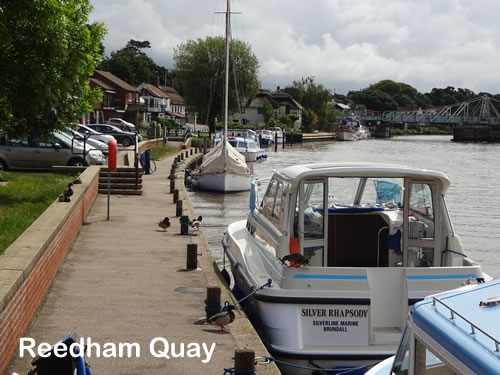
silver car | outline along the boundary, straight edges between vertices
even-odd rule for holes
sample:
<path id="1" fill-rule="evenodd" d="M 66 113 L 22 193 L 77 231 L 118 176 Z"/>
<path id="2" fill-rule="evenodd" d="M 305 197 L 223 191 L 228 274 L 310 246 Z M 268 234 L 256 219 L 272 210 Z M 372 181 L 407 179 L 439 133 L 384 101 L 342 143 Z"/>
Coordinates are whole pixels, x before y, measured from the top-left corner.
<path id="1" fill-rule="evenodd" d="M 77 140 L 81 143 L 86 145 L 86 149 L 90 146 L 96 149 L 101 151 L 104 155 L 108 155 L 108 144 L 94 138 L 90 135 L 86 136 L 77 131 L 70 128 L 66 127 L 62 132 L 68 136 Z"/>
<path id="2" fill-rule="evenodd" d="M 93 129 L 85 125 L 81 124 L 79 124 L 76 128 L 77 131 L 82 134 L 90 137 L 90 138 L 98 140 L 105 143 L 107 145 L 110 139 L 115 139 L 112 135 L 108 135 L 100 133 Z"/>
<path id="3" fill-rule="evenodd" d="M 53 166 L 84 166 L 93 164 L 100 165 L 105 162 L 105 158 L 102 152 L 88 145 L 84 148 L 82 143 L 62 133 L 56 132 L 51 135 L 46 137 L 34 138 L 23 137 L 11 138 L 5 136 L 0 136 L 0 169 L 47 169 Z"/>

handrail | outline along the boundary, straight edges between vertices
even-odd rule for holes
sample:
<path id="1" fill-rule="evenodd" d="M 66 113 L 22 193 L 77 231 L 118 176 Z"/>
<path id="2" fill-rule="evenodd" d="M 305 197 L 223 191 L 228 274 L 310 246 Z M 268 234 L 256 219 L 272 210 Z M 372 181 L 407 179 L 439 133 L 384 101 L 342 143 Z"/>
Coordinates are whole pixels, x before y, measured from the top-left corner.
<path id="1" fill-rule="evenodd" d="M 471 330 L 470 334 L 474 335 L 476 333 L 475 330 L 477 330 L 484 334 L 487 337 L 493 341 L 495 345 L 495 352 L 499 352 L 500 350 L 500 341 L 484 331 L 459 313 L 443 302 L 443 301 L 436 297 L 433 297 L 433 306 L 436 306 L 436 302 L 438 302 L 450 311 L 450 320 L 456 319 L 454 315 L 456 315 L 470 325 L 471 329 Z"/>

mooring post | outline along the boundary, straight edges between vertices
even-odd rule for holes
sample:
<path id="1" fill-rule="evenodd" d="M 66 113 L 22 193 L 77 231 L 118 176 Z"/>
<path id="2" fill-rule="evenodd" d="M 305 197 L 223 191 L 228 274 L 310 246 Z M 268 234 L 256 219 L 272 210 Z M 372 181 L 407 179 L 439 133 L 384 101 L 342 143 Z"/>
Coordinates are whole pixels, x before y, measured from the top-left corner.
<path id="1" fill-rule="evenodd" d="M 190 155 L 193 155 L 193 148 L 191 148 L 190 151 Z"/>
<path id="2" fill-rule="evenodd" d="M 175 189 L 175 178 L 171 178 L 173 179 L 170 179 L 170 192 L 171 194 L 174 193 Z"/>
<path id="3" fill-rule="evenodd" d="M 177 200 L 176 203 L 176 217 L 178 217 L 182 216 L 183 206 L 183 200 Z M 179 190 L 174 190 L 177 191 Z"/>
<path id="4" fill-rule="evenodd" d="M 197 244 L 187 244 L 187 258 L 186 269 L 191 270 L 197 269 Z"/>
<path id="5" fill-rule="evenodd" d="M 235 349 L 235 366 L 234 370 L 235 375 L 242 374 L 251 374 L 255 372 L 255 352 L 249 349 Z"/>
<path id="6" fill-rule="evenodd" d="M 177 189 L 175 189 L 173 195 L 173 203 L 176 203 L 178 201 L 179 197 L 179 190 Z"/>
<path id="7" fill-rule="evenodd" d="M 207 297 L 205 302 L 206 306 L 205 305 L 206 317 L 207 319 L 216 314 L 220 312 L 221 306 L 221 289 L 218 287 L 207 287 Z"/>

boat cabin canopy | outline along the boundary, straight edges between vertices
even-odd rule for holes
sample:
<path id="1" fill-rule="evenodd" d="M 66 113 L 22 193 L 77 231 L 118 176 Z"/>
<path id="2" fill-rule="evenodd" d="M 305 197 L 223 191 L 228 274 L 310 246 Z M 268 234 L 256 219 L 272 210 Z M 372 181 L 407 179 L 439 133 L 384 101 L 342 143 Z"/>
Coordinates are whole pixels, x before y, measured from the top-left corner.
<path id="1" fill-rule="evenodd" d="M 289 247 L 276 245 L 274 251 L 278 258 L 293 252 L 300 252 L 308 258 L 312 266 L 327 267 L 424 267 L 444 265 L 446 258 L 443 254 L 448 245 L 447 241 L 451 228 L 443 196 L 449 184 L 448 178 L 440 172 L 397 166 L 374 164 L 323 164 L 290 167 L 274 175 L 258 210 L 290 243 Z M 276 239 L 274 243 L 284 243 Z"/>

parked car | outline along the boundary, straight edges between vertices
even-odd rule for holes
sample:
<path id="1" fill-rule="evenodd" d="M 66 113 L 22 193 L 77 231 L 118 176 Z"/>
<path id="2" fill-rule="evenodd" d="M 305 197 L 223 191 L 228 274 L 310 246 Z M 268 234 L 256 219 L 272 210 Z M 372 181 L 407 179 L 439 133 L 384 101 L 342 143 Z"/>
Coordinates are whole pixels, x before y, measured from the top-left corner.
<path id="1" fill-rule="evenodd" d="M 56 166 L 84 166 L 93 164 L 100 165 L 105 162 L 105 158 L 102 152 L 88 145 L 85 148 L 85 155 L 83 144 L 77 140 L 75 140 L 60 132 L 54 132 L 52 135 L 38 138 L 32 137 L 9 137 L 5 135 L 0 136 L 0 169 L 46 169 Z"/>
<path id="2" fill-rule="evenodd" d="M 106 124 L 88 124 L 87 126 L 96 131 L 103 134 L 112 135 L 116 139 L 119 144 L 120 142 L 123 146 L 127 147 L 135 143 L 135 139 L 136 133 L 124 131 L 112 125 Z M 138 135 L 138 142 L 142 141 L 142 136 Z"/>
<path id="3" fill-rule="evenodd" d="M 77 131 L 70 128 L 66 127 L 62 132 L 70 137 L 75 139 L 84 144 L 87 148 L 90 146 L 96 149 L 101 151 L 104 155 L 108 155 L 108 144 L 103 142 L 88 135 L 84 135 Z"/>
<path id="4" fill-rule="evenodd" d="M 89 135 L 91 139 L 96 139 L 107 144 L 108 144 L 109 140 L 114 139 L 113 135 L 108 135 L 100 133 L 93 129 L 85 125 L 79 124 L 76 130 L 80 133 L 84 135 Z"/>
<path id="5" fill-rule="evenodd" d="M 107 124 L 115 126 L 121 129 L 126 131 L 130 131 L 134 132 L 136 129 L 135 125 L 120 118 L 111 118 L 106 121 Z"/>

